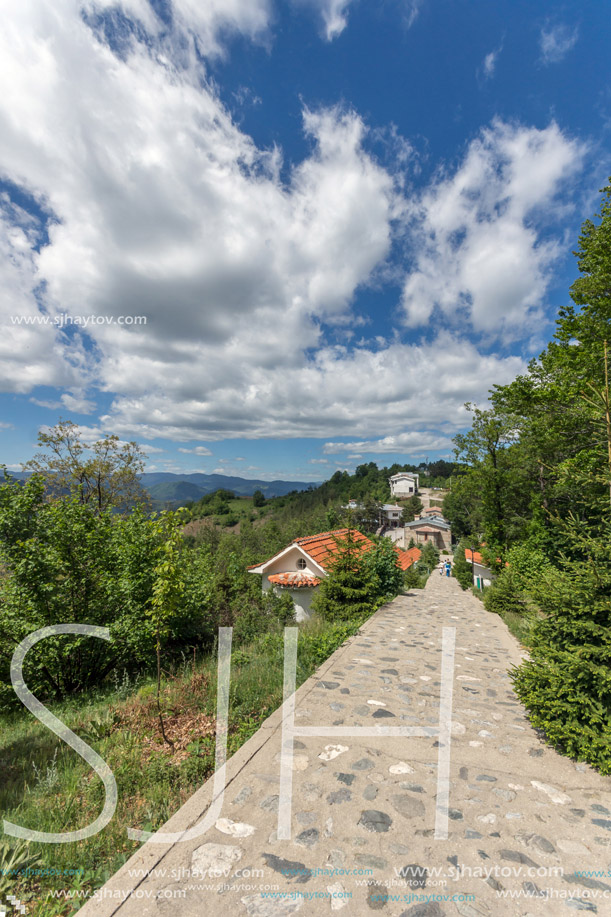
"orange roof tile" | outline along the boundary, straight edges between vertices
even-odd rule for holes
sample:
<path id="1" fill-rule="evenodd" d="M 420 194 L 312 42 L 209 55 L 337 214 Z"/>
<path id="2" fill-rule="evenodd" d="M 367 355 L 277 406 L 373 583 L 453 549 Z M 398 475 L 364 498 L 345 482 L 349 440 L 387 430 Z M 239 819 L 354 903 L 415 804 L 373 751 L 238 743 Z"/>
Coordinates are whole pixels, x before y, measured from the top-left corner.
<path id="1" fill-rule="evenodd" d="M 342 529 L 297 539 L 293 543 L 299 546 L 318 564 L 326 570 L 329 566 L 334 555 L 338 553 L 338 545 L 336 539 L 343 542 L 350 529 Z M 357 530 L 352 530 L 352 536 L 355 547 L 359 553 L 370 550 L 374 547 L 373 542 Z"/>
<path id="2" fill-rule="evenodd" d="M 321 568 L 326 569 L 333 555 L 337 554 L 338 548 L 335 538 L 343 541 L 349 530 L 347 528 L 296 539 L 287 546 L 288 549 L 293 545 L 297 545 L 315 561 Z M 353 541 L 360 552 L 369 550 L 375 546 L 368 538 L 356 530 L 352 530 Z M 248 566 L 247 570 L 254 570 L 267 564 L 285 552 L 286 548 L 265 560 Z"/>
<path id="3" fill-rule="evenodd" d="M 404 572 L 417 561 L 418 561 L 421 555 L 420 549 L 416 547 L 411 548 L 406 551 L 395 545 L 395 549 L 398 556 L 397 562 L 399 566 Z"/>
<path id="4" fill-rule="evenodd" d="M 485 561 L 480 553 L 476 551 L 475 552 L 468 548 L 465 548 L 465 557 L 468 562 L 474 561 L 475 564 L 479 564 L 487 567 L 487 562 Z M 500 558 L 497 557 L 497 562 L 500 562 Z M 510 566 L 506 561 L 505 566 Z"/>
<path id="5" fill-rule="evenodd" d="M 270 583 L 281 586 L 295 588 L 312 587 L 320 585 L 321 581 L 320 578 L 300 572 L 287 572 L 267 576 Z"/>

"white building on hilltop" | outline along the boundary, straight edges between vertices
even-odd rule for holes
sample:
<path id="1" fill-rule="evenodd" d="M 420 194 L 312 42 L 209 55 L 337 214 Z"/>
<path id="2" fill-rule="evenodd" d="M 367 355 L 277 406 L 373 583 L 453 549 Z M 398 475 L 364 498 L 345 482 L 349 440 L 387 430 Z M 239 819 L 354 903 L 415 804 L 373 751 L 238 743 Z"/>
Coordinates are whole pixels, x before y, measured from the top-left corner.
<path id="1" fill-rule="evenodd" d="M 410 497 L 417 494 L 419 485 L 419 474 L 411 472 L 400 472 L 390 477 L 389 482 L 392 496 L 398 499 Z"/>

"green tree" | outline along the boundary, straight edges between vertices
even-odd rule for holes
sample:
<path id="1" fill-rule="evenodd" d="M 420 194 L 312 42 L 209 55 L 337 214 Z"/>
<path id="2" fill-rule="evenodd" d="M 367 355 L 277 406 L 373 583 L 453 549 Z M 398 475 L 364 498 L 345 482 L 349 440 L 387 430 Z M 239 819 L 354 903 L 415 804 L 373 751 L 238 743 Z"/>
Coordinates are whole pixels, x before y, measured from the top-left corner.
<path id="1" fill-rule="evenodd" d="M 182 542 L 180 531 L 179 513 L 163 512 L 153 523 L 155 533 L 159 541 L 157 560 L 153 572 L 152 595 L 146 611 L 152 622 L 155 638 L 155 647 L 157 667 L 157 681 L 156 694 L 158 713 L 162 737 L 167 744 L 174 745 L 166 734 L 161 705 L 161 661 L 162 641 L 166 640 L 170 633 L 170 622 L 175 617 L 184 593 L 185 586 L 180 561 Z"/>
<path id="2" fill-rule="evenodd" d="M 56 497 L 67 493 L 75 496 L 84 504 L 93 506 L 99 514 L 109 506 L 125 511 L 135 504 L 149 505 L 149 497 L 140 482 L 146 456 L 136 442 L 122 442 L 114 433 L 91 444 L 85 444 L 80 428 L 71 421 L 60 420 L 57 425 L 38 435 L 38 445 L 47 451 L 37 453 L 30 461 L 23 465 L 23 470 L 39 474 L 44 480 L 49 491 Z"/>
<path id="3" fill-rule="evenodd" d="M 492 551 L 502 556 L 508 545 L 508 519 L 515 505 L 517 482 L 510 459 L 509 446 L 516 441 L 515 425 L 512 419 L 492 410 L 481 410 L 467 403 L 466 408 L 473 412 L 473 423 L 470 432 L 455 436 L 455 452 L 458 459 L 467 463 L 471 469 L 469 473 L 474 479 L 474 484 L 479 488 L 480 494 L 482 519 L 485 538 Z"/>
<path id="4" fill-rule="evenodd" d="M 426 572 L 424 575 L 421 573 L 417 563 L 411 565 L 407 570 L 404 577 L 404 584 L 406 588 L 422 588 L 427 578 L 428 578 Z"/>
<path id="5" fill-rule="evenodd" d="M 263 506 L 267 503 L 264 494 L 260 489 L 256 489 L 253 494 L 253 506 L 258 508 Z"/>
<path id="6" fill-rule="evenodd" d="M 355 530 L 350 527 L 345 534 L 336 538 L 337 550 L 330 565 L 329 574 L 323 579 L 312 604 L 313 609 L 326 619 L 332 621 L 352 621 L 366 618 L 375 610 L 376 584 L 359 543 L 355 540 Z"/>
<path id="7" fill-rule="evenodd" d="M 450 491 L 444 498 L 442 508 L 443 516 L 451 523 L 453 536 L 458 539 L 473 532 L 480 532 L 483 528 L 481 493 L 477 475 L 467 473 L 453 477 Z"/>
<path id="8" fill-rule="evenodd" d="M 452 574 L 457 580 L 463 590 L 470 589 L 473 584 L 473 565 L 466 560 L 465 552 L 470 549 L 467 539 L 462 539 L 459 544 L 454 554 L 454 561 L 452 569 Z"/>
<path id="9" fill-rule="evenodd" d="M 109 626 L 111 642 L 78 636 L 58 636 L 41 641 L 26 657 L 24 669 L 32 690 L 59 698 L 98 684 L 114 669 L 121 667 L 131 670 L 146 659 L 150 635 L 142 617 L 143 608 L 151 589 L 155 539 L 148 519 L 140 508 L 127 517 L 119 516 L 108 507 L 99 512 L 73 496 L 51 501 L 45 500 L 45 483 L 39 475 L 34 475 L 22 486 L 9 477 L 0 488 L 0 569 L 0 680 L 7 684 L 10 655 L 17 644 L 36 629 L 53 624 L 78 623 Z"/>
<path id="10" fill-rule="evenodd" d="M 421 515 L 423 508 L 423 503 L 417 495 L 413 495 L 405 501 L 402 512 L 401 519 L 402 524 L 413 521 L 417 515 Z"/>
<path id="11" fill-rule="evenodd" d="M 545 571 L 537 591 L 544 616 L 536 622 L 529 649 L 530 658 L 513 673 L 517 693 L 529 711 L 533 724 L 544 730 L 548 740 L 568 754 L 598 767 L 603 774 L 611 772 L 611 520 L 608 516 L 595 530 L 582 520 L 572 519 L 565 523 L 567 538 L 573 548 L 573 556 L 563 555 L 560 570 Z"/>
<path id="12" fill-rule="evenodd" d="M 363 504 L 359 506 L 355 513 L 356 522 L 361 530 L 366 533 L 374 533 L 379 526 L 380 514 L 380 504 L 368 494 L 364 500 Z M 366 466 L 358 466 L 361 467 L 368 467 Z"/>
<path id="13" fill-rule="evenodd" d="M 382 537 L 376 544 L 374 548 L 365 554 L 365 565 L 370 574 L 378 596 L 383 599 L 391 599 L 399 593 L 403 585 L 404 574 L 398 564 L 398 559 L 395 547 L 389 538 Z"/>
<path id="14" fill-rule="evenodd" d="M 421 555 L 419 560 L 419 564 L 428 568 L 429 572 L 433 570 L 439 561 L 440 555 L 438 550 L 431 541 L 427 541 L 421 548 Z"/>
<path id="15" fill-rule="evenodd" d="M 483 598 L 486 609 L 499 614 L 510 612 L 527 617 L 534 615 L 538 609 L 536 603 L 539 592 L 539 585 L 544 577 L 553 575 L 553 568 L 546 554 L 535 546 L 526 542 L 512 547 L 507 554 L 507 564 L 494 579 L 490 587 L 486 589 Z"/>

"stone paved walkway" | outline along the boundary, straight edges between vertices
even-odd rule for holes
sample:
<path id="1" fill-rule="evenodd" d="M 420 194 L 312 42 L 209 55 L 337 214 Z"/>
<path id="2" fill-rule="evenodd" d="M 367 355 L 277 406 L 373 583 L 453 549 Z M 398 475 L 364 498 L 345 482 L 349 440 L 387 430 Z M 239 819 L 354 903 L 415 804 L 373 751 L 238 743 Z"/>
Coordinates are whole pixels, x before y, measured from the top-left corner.
<path id="1" fill-rule="evenodd" d="M 611 780 L 548 749 L 530 726 L 512 690 L 507 671 L 521 659 L 519 646 L 498 617 L 487 613 L 477 598 L 462 592 L 455 581 L 433 573 L 424 591 L 402 596 L 382 608 L 296 692 L 296 727 L 430 726 L 432 732 L 439 724 L 442 627 L 456 628 L 448 828 L 448 839 L 435 839 L 437 776 L 440 749 L 437 737 L 302 737 L 295 741 L 291 840 L 277 840 L 282 710 L 277 711 L 227 764 L 227 785 L 222 811 L 216 825 L 199 838 L 168 846 L 147 842 L 82 910 L 83 917 L 151 917 L 229 914 L 239 917 L 340 914 L 424 917 L 496 915 L 568 915 L 575 910 L 611 916 Z M 177 832 L 195 826 L 212 803 L 212 779 L 202 787 L 162 830 Z M 226 878 L 210 876 L 210 869 L 226 870 Z M 590 871 L 590 877 L 576 877 L 576 871 Z"/>

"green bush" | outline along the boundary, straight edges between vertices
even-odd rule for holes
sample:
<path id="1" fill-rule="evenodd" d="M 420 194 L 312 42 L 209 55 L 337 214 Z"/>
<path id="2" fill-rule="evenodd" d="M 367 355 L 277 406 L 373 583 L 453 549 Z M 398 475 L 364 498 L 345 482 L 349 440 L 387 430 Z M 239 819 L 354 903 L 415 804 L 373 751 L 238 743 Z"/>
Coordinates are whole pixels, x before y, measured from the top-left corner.
<path id="1" fill-rule="evenodd" d="M 573 548 L 573 557 L 563 557 L 561 570 L 545 569 L 538 587 L 538 596 L 544 616 L 538 619 L 532 630 L 530 656 L 513 674 L 516 692 L 529 711 L 533 725 L 543 729 L 549 741 L 567 754 L 590 763 L 606 775 L 611 771 L 611 520 L 589 530 L 585 523 L 573 520 L 565 525 Z"/>
<path id="2" fill-rule="evenodd" d="M 507 555 L 507 564 L 486 590 L 483 601 L 487 610 L 502 615 L 509 612 L 526 616 L 536 611 L 536 597 L 543 577 L 553 572 L 553 567 L 543 552 L 526 544 L 513 546 Z"/>
<path id="3" fill-rule="evenodd" d="M 466 559 L 465 554 L 465 550 L 468 546 L 466 540 L 461 540 L 454 554 L 454 561 L 452 569 L 452 574 L 457 580 L 463 590 L 470 589 L 473 584 L 473 567 Z"/>
<path id="4" fill-rule="evenodd" d="M 0 681 L 9 683 L 9 666 L 12 647 L 36 630 L 52 624 L 77 623 L 110 627 L 111 641 L 87 636 L 59 636 L 44 639 L 27 654 L 23 667 L 27 685 L 36 693 L 59 698 L 100 683 L 117 666 L 131 671 L 150 656 L 153 636 L 142 610 L 151 593 L 155 560 L 155 533 L 150 521 L 139 508 L 124 518 L 108 508 L 98 513 L 72 496 L 46 502 L 42 480 L 35 475 L 22 486 L 10 481 L 0 487 L 0 561 L 7 573 L 0 581 L 0 638 Z"/>
<path id="5" fill-rule="evenodd" d="M 485 591 L 483 598 L 484 605 L 487 610 L 502 616 L 506 613 L 510 613 L 524 615 L 528 613 L 531 607 L 525 594 L 517 588 L 515 581 L 511 573 L 507 570 L 502 572 Z"/>
<path id="6" fill-rule="evenodd" d="M 415 588 L 424 588 L 428 577 L 426 570 L 422 571 L 419 567 L 417 563 L 414 563 L 408 568 L 404 575 L 404 587 L 408 589 Z"/>
<path id="7" fill-rule="evenodd" d="M 397 562 L 397 553 L 391 539 L 383 537 L 376 543 L 374 549 L 365 554 L 365 566 L 371 575 L 377 595 L 381 598 L 391 598 L 397 595 L 403 585 L 404 575 Z"/>
<path id="8" fill-rule="evenodd" d="M 419 561 L 419 565 L 428 567 L 431 571 L 436 567 L 439 562 L 440 556 L 439 552 L 432 542 L 429 541 L 424 544 L 421 549 L 421 555 Z"/>
<path id="9" fill-rule="evenodd" d="M 256 489 L 253 494 L 253 498 L 252 499 L 254 507 L 260 507 L 264 506 L 266 502 L 265 497 L 263 493 L 260 489 Z"/>
<path id="10" fill-rule="evenodd" d="M 251 601 L 243 606 L 238 612 L 234 620 L 233 640 L 237 646 L 254 641 L 263 631 L 273 630 L 294 624 L 294 607 L 292 599 L 288 593 L 277 595 L 272 589 L 263 594 L 262 602 L 257 604 Z"/>
<path id="11" fill-rule="evenodd" d="M 349 530 L 347 537 L 337 540 L 338 550 L 333 559 L 329 573 L 323 580 L 312 603 L 312 609 L 326 621 L 337 622 L 356 620 L 363 620 L 375 610 L 378 593 L 378 582 L 368 561 L 355 542 L 353 530 Z"/>

